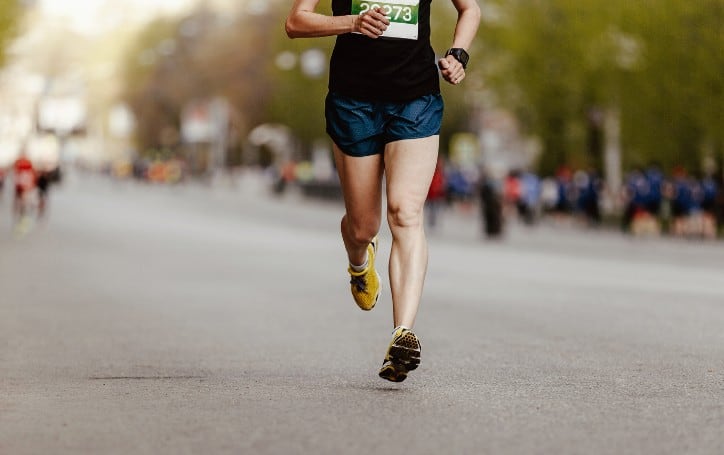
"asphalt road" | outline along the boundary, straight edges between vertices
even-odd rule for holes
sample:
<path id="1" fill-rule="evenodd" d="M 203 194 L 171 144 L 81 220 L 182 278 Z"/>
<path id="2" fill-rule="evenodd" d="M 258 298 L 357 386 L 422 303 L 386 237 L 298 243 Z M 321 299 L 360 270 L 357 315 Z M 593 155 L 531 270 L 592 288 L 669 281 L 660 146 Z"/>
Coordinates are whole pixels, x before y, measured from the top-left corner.
<path id="1" fill-rule="evenodd" d="M 0 454 L 371 454 L 724 454 L 724 244 L 626 238 L 612 232 L 584 232 L 574 228 L 548 225 L 530 230 L 515 228 L 502 242 L 483 241 L 475 213 L 449 215 L 430 237 L 430 268 L 416 329 L 423 346 L 421 367 L 400 385 L 384 381 L 376 376 L 392 327 L 388 288 L 374 312 L 360 312 L 349 297 L 344 253 L 337 233 L 341 207 L 334 203 L 308 202 L 293 194 L 273 200 L 247 176 L 235 187 L 158 187 L 74 177 L 52 194 L 49 218 L 21 236 L 12 232 L 8 197 L 0 206 Z M 383 230 L 378 264 L 384 277 L 391 236 Z"/>

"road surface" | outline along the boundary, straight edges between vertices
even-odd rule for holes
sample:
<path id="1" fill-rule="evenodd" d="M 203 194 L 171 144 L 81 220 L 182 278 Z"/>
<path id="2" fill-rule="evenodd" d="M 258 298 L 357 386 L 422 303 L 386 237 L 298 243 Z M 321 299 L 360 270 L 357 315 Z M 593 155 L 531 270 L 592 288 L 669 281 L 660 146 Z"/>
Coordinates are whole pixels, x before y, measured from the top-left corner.
<path id="1" fill-rule="evenodd" d="M 349 297 L 345 260 L 337 229 L 342 210 L 337 203 L 307 201 L 294 194 L 273 199 L 247 175 L 235 187 L 190 185 L 171 188 L 74 176 L 51 194 L 49 218 L 21 236 L 12 232 L 8 194 L 0 209 L 0 454 L 358 454 L 381 453 L 440 454 L 724 454 L 724 248 L 721 243 L 629 239 L 613 232 L 586 232 L 568 227 L 515 228 L 500 242 L 482 240 L 475 213 L 447 215 L 439 231 L 430 234 L 430 268 L 416 330 L 422 342 L 422 365 L 403 383 L 393 384 L 376 377 L 392 330 L 389 288 L 373 312 L 360 312 Z M 384 278 L 390 243 L 389 231 L 383 230 L 378 264 Z"/>

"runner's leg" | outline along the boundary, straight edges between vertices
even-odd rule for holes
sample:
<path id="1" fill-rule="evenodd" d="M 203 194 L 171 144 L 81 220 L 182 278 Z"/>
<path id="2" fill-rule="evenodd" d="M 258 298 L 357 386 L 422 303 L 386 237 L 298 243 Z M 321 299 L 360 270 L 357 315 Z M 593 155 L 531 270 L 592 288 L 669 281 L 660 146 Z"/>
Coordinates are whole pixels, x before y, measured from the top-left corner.
<path id="1" fill-rule="evenodd" d="M 428 253 L 424 229 L 423 208 L 438 158 L 439 136 L 432 136 L 427 138 L 396 141 L 386 145 L 384 161 L 386 180 L 387 202 L 387 218 L 393 236 L 389 265 L 390 284 L 393 302 L 393 316 L 394 326 L 404 325 L 409 328 L 413 327 L 421 297 L 427 267 Z"/>
<path id="2" fill-rule="evenodd" d="M 381 154 L 362 157 L 353 157 L 345 154 L 334 144 L 334 153 L 337 170 L 341 182 L 346 212 L 341 221 L 341 229 L 342 237 L 350 264 L 361 265 L 364 261 L 367 248 L 370 242 L 379 231 L 381 220 L 381 188 L 383 167 Z"/>

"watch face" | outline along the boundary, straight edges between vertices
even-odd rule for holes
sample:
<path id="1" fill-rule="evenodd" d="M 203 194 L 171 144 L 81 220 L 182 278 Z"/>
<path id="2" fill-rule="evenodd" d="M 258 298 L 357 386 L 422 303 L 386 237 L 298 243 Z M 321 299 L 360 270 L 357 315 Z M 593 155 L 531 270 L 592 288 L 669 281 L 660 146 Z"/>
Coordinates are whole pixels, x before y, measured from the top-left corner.
<path id="1" fill-rule="evenodd" d="M 456 48 L 452 48 L 454 49 L 450 49 L 446 55 L 453 55 L 463 66 L 465 68 L 467 64 L 469 59 L 469 55 L 467 53 L 464 49 Z"/>
<path id="2" fill-rule="evenodd" d="M 465 50 L 460 50 L 459 53 L 459 58 L 466 63 L 467 63 L 469 57 Z"/>

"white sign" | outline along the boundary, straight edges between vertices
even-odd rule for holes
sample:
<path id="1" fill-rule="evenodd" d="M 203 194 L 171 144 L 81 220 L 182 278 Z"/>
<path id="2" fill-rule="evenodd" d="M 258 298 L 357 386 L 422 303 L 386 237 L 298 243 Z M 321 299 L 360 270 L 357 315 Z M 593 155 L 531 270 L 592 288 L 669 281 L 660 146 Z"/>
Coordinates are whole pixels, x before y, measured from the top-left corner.
<path id="1" fill-rule="evenodd" d="M 59 97 L 55 98 L 45 98 L 40 101 L 38 112 L 38 125 L 41 130 L 52 131 L 58 134 L 67 134 L 75 130 L 84 128 L 86 120 L 86 107 L 84 103 L 80 98 L 70 97 Z"/>

